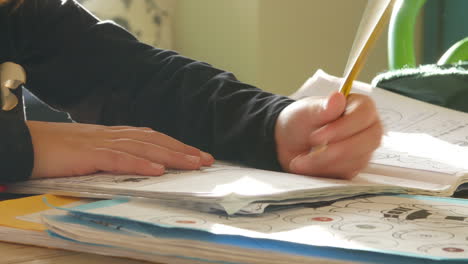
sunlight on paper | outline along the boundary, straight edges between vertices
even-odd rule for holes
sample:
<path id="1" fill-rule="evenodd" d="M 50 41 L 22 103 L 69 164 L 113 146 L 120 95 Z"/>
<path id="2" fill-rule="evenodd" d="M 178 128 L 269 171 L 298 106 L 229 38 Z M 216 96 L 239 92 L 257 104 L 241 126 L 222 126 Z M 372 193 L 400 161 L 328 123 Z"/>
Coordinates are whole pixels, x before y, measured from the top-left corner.
<path id="1" fill-rule="evenodd" d="M 447 165 L 464 169 L 468 169 L 468 148 L 456 145 L 439 139 L 427 134 L 416 133 L 388 132 L 384 137 L 382 144 L 384 148 L 397 152 L 402 152 L 416 159 L 426 159 L 427 161 L 431 161 L 439 163 L 443 163 Z"/>
<path id="2" fill-rule="evenodd" d="M 210 232 L 217 234 L 232 235 L 238 235 L 250 237 L 279 240 L 318 246 L 338 246 L 352 248 L 369 248 L 366 243 L 361 243 L 356 241 L 352 241 L 347 237 L 338 236 L 332 232 L 329 227 L 314 225 L 285 230 L 280 232 L 259 232 L 241 228 L 238 228 L 221 224 L 215 224 L 210 227 Z"/>
<path id="3" fill-rule="evenodd" d="M 213 189 L 213 193 L 217 195 L 227 194 L 231 193 L 235 193 L 241 195 L 261 195 L 275 193 L 282 190 L 275 188 L 271 185 L 266 183 L 247 176 L 244 176 L 238 180 L 225 184 L 218 185 Z"/>

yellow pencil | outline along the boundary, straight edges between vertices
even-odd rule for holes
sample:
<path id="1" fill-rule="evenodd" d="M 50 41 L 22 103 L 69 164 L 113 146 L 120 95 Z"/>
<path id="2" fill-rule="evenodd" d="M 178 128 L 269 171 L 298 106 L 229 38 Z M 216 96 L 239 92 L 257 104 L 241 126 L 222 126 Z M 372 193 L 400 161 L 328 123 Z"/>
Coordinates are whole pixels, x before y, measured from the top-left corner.
<path id="1" fill-rule="evenodd" d="M 389 20 L 393 4 L 396 0 L 369 0 L 365 10 L 358 29 L 348 60 L 344 73 L 344 80 L 339 90 L 347 97 L 351 90 L 353 82 L 357 77 L 363 67 L 368 54 L 374 44 L 378 38 L 384 26 Z"/>

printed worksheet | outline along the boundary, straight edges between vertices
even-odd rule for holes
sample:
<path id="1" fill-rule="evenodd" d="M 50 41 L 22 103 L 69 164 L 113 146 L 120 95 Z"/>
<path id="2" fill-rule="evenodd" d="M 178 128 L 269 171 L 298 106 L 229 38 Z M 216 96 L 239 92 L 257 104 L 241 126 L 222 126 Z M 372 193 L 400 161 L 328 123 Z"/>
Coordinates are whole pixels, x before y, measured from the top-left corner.
<path id="1" fill-rule="evenodd" d="M 230 215 L 220 212 L 200 212 L 189 209 L 169 207 L 148 202 L 119 200 L 97 202 L 82 209 L 77 208 L 73 210 L 99 215 L 116 216 L 166 227 L 177 227 L 208 231 L 217 234 L 246 236 L 256 238 L 265 238 L 317 246 L 325 246 L 364 250 L 430 258 L 468 258 L 468 201 L 460 199 L 399 195 L 397 196 L 370 196 L 333 202 L 321 207 L 306 204 L 281 210 L 272 210 L 259 215 L 244 216 L 240 215 Z M 120 224 L 119 230 L 125 230 L 125 225 Z"/>
<path id="2" fill-rule="evenodd" d="M 376 164 L 415 169 L 454 175 L 462 175 L 468 173 L 468 114 L 441 107 L 396 94 L 379 88 L 374 88 L 369 84 L 355 81 L 352 92 L 370 95 L 374 100 L 386 132 L 381 146 L 376 152 L 371 162 Z M 341 79 L 327 74 L 319 69 L 298 91 L 290 96 L 295 99 L 319 95 L 324 96 L 339 89 Z"/>

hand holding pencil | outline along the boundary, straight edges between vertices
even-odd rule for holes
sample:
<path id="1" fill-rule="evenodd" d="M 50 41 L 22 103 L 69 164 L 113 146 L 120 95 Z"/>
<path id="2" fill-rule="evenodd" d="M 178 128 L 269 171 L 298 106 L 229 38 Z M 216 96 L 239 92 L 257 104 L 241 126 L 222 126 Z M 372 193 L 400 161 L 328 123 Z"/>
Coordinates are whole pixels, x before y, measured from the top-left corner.
<path id="1" fill-rule="evenodd" d="M 363 67 L 366 58 L 388 19 L 394 0 L 382 0 L 378 1 L 369 1 L 362 19 L 345 68 L 343 82 L 340 88 L 340 92 L 333 93 L 327 99 L 308 98 L 295 102 L 280 113 L 275 129 L 275 138 L 277 145 L 278 159 L 283 169 L 289 172 L 308 175 L 348 179 L 353 177 L 361 170 L 366 167 L 374 151 L 380 144 L 383 132 L 376 108 L 371 99 L 365 95 L 350 94 L 353 82 Z"/>
<path id="2" fill-rule="evenodd" d="M 369 97 L 357 94 L 350 94 L 347 99 L 342 93 L 336 92 L 325 98 L 309 97 L 295 102 L 284 109 L 280 114 L 276 123 L 275 136 L 278 159 L 282 169 L 288 172 L 306 175 L 348 179 L 354 177 L 358 172 L 366 167 L 374 151 L 380 144 L 383 131 L 374 103 Z"/>

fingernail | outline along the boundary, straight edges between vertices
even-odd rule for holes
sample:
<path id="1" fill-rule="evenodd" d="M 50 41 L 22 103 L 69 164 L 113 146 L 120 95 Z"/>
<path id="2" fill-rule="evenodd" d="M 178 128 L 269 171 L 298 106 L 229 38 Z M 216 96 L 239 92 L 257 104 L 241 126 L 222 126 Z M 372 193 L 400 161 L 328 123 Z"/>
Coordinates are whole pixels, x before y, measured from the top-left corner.
<path id="1" fill-rule="evenodd" d="M 154 168 L 154 170 L 159 172 L 157 173 L 163 174 L 165 170 L 165 167 L 163 165 L 155 163 L 151 163 L 151 165 L 150 165 L 153 170 Z"/>
<path id="2" fill-rule="evenodd" d="M 201 151 L 201 156 L 202 160 L 206 162 L 206 163 L 210 163 L 210 164 L 214 161 L 214 157 L 211 154 Z"/>

